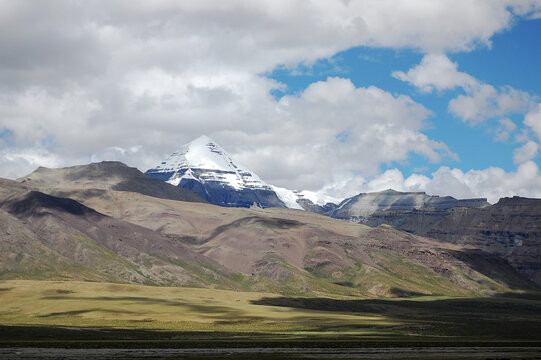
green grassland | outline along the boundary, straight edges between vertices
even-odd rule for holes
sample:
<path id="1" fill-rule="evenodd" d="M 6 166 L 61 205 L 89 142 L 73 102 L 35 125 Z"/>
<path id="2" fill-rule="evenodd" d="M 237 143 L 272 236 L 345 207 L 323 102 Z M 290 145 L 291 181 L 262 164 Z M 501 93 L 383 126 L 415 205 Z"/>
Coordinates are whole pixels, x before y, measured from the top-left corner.
<path id="1" fill-rule="evenodd" d="M 257 341 L 342 341 L 471 342 L 541 342 L 541 295 L 535 294 L 515 293 L 489 297 L 445 297 L 431 296 L 387 299 L 383 298 L 339 297 L 291 297 L 262 293 L 180 287 L 161 287 L 95 282 L 60 281 L 6 280 L 0 282 L 0 344 L 29 341 L 68 341 L 72 339 L 93 339 L 102 341 L 146 339 L 156 341 L 214 340 Z"/>

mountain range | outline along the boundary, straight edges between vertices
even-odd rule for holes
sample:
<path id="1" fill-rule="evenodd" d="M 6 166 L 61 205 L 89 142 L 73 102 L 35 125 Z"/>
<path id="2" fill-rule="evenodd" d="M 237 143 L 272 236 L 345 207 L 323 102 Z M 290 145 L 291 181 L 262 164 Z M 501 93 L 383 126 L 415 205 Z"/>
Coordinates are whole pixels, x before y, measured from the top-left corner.
<path id="1" fill-rule="evenodd" d="M 161 180 L 180 188 L 191 190 L 207 201 L 217 205 L 231 207 L 249 207 L 255 205 L 262 208 L 273 207 L 284 207 L 294 209 L 302 209 L 356 222 L 363 221 L 365 217 L 379 210 L 400 209 L 408 210 L 425 208 L 448 209 L 455 207 L 475 207 L 480 208 L 489 205 L 486 199 L 474 199 L 458 200 L 451 197 L 430 196 L 423 193 L 403 193 L 391 190 L 376 193 L 360 194 L 342 201 L 316 192 L 286 189 L 265 183 L 259 176 L 244 166 L 238 163 L 216 142 L 207 136 L 203 135 L 180 148 L 155 167 L 144 172 L 150 177 Z"/>
<path id="2" fill-rule="evenodd" d="M 159 168 L 179 181 L 175 186 L 118 162 L 105 162 L 60 169 L 41 168 L 17 181 L 2 179 L 0 183 L 0 278 L 74 279 L 266 291 L 293 294 L 331 294 L 379 296 L 406 296 L 418 294 L 468 295 L 493 293 L 519 289 L 532 289 L 539 285 L 539 201 L 516 198 L 503 200 L 491 207 L 484 199 L 458 200 L 447 197 L 433 197 L 420 193 L 402 193 L 391 191 L 360 195 L 333 205 L 318 205 L 315 212 L 289 208 L 271 185 L 267 185 L 247 169 L 229 161 L 227 173 L 217 166 L 219 160 L 208 157 L 207 149 L 221 160 L 226 153 L 206 138 L 199 138 L 205 151 L 201 162 L 191 155 L 201 153 L 193 142 Z M 242 200 L 243 206 L 253 199 L 257 207 L 234 206 L 227 200 L 224 208 L 210 203 L 212 193 L 219 194 L 220 185 L 224 191 L 238 191 L 235 195 L 224 195 L 221 199 L 233 199 L 243 196 L 252 190 L 257 192 Z M 210 197 L 200 196 L 197 185 L 188 190 L 179 187 L 187 173 L 203 187 L 214 189 L 205 193 Z M 301 192 L 289 192 L 297 197 L 298 205 L 307 203 Z M 274 208 L 264 199 L 280 200 Z M 273 189 L 275 197 L 267 196 Z M 160 173 L 155 169 L 146 173 Z M 372 222 L 368 226 L 359 222 Z"/>

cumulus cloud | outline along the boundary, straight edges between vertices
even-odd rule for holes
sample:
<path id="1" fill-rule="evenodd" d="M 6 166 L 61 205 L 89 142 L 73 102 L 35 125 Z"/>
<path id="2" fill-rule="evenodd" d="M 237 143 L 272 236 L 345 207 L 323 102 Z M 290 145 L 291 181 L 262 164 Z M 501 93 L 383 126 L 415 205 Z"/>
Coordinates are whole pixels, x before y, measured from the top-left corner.
<path id="1" fill-rule="evenodd" d="M 470 89 L 478 85 L 478 81 L 468 74 L 458 71 L 458 64 L 449 60 L 448 56 L 441 54 L 426 54 L 423 58 L 420 64 L 412 68 L 406 73 L 402 71 L 393 71 L 392 76 L 403 81 L 408 82 L 417 87 L 424 92 L 431 92 L 435 89 L 439 91 L 452 89 L 456 87 L 461 87 L 466 89 Z"/>
<path id="2" fill-rule="evenodd" d="M 411 152 L 419 154 L 436 163 L 444 157 L 456 157 L 444 143 L 433 141 L 421 132 L 430 113 L 426 108 L 404 95 L 396 96 L 376 87 L 358 88 L 348 79 L 331 77 L 324 81 L 313 83 L 299 95 L 284 96 L 278 103 L 274 119 L 269 123 L 270 127 L 265 133 L 239 142 L 245 145 L 254 143 L 255 151 L 234 151 L 242 163 L 250 165 L 263 178 L 270 182 L 286 186 L 300 188 L 317 189 L 327 183 L 335 183 L 344 173 L 355 172 L 362 173 L 366 176 L 372 176 L 380 171 L 380 164 L 405 160 Z"/>
<path id="3" fill-rule="evenodd" d="M 24 175 L 28 174 L 39 166 L 50 167 L 59 167 L 64 162 L 58 156 L 49 152 L 45 149 L 33 148 L 12 148 L 8 149 L 0 149 L 0 167 L 3 173 L 3 177 L 15 179 Z"/>
<path id="4" fill-rule="evenodd" d="M 526 112 L 531 104 L 535 101 L 535 97 L 523 91 L 517 90 L 507 86 L 497 89 L 493 86 L 488 84 L 480 84 L 471 90 L 467 91 L 467 95 L 460 95 L 453 99 L 449 103 L 449 111 L 464 120 L 473 123 L 481 122 L 490 118 L 498 117 L 516 113 L 522 113 Z"/>
<path id="5" fill-rule="evenodd" d="M 426 54 L 420 64 L 405 72 L 401 71 L 394 71 L 393 76 L 398 79 L 412 84 L 424 92 L 450 90 L 458 87 L 462 89 L 465 94 L 460 94 L 449 102 L 449 111 L 463 120 L 474 124 L 492 118 L 504 116 L 515 113 L 525 113 L 538 98 L 523 91 L 517 90 L 509 86 L 504 86 L 497 88 L 489 84 L 484 83 L 466 73 L 458 71 L 458 64 L 452 61 L 444 54 Z"/>
<path id="6" fill-rule="evenodd" d="M 368 181 L 363 180 L 359 187 L 362 192 L 379 191 L 391 188 L 400 191 L 423 191 L 431 195 L 450 196 L 457 198 L 465 198 L 482 197 L 487 198 L 490 203 L 495 203 L 502 197 L 520 196 L 527 197 L 541 197 L 541 175 L 538 165 L 532 161 L 526 161 L 518 166 L 516 172 L 508 172 L 496 166 L 481 170 L 472 170 L 465 172 L 459 169 L 446 167 L 441 167 L 429 176 L 413 174 L 406 178 L 398 169 L 391 169 Z"/>
<path id="7" fill-rule="evenodd" d="M 513 156 L 513 160 L 515 164 L 519 164 L 533 159 L 537 154 L 539 149 L 539 145 L 535 142 L 530 140 L 523 145 L 519 148 L 515 149 Z"/>
<path id="8" fill-rule="evenodd" d="M 377 174 L 380 163 L 405 160 L 411 151 L 436 162 L 453 153 L 442 143 L 431 139 L 422 132 L 430 111 L 408 97 L 373 87 L 357 88 L 347 79 L 332 79 L 314 84 L 297 96 L 286 96 L 278 102 L 269 92 L 284 85 L 260 75 L 279 66 L 293 67 L 301 63 L 308 64 L 354 46 L 412 48 L 431 53 L 470 50 L 479 45 L 489 47 L 492 34 L 509 28 L 517 16 L 531 16 L 541 9 L 539 2 L 522 0 L 481 1 L 459 0 L 387 0 L 307 2 L 302 0 L 242 1 L 117 1 L 97 2 L 52 0 L 45 7 L 38 1 L 0 1 L 0 59 L 0 176 L 17 177 L 29 172 L 34 165 L 61 166 L 103 159 L 122 160 L 143 170 L 154 165 L 180 145 L 204 133 L 213 137 L 268 181 L 282 186 L 318 188 L 326 184 L 336 184 L 339 176 L 355 175 L 347 187 L 353 190 L 361 172 L 368 178 Z M 407 72 L 405 77 L 438 90 L 457 85 L 454 79 L 431 85 L 418 74 Z M 458 72 L 456 66 L 441 57 L 432 59 L 452 71 Z M 9 142 L 2 141 L 2 133 L 11 133 Z"/>
<path id="9" fill-rule="evenodd" d="M 539 168 L 535 162 L 531 161 L 527 161 L 518 166 L 516 172 L 507 172 L 500 168 L 496 167 L 492 167 L 482 170 L 472 170 L 465 172 L 459 169 L 450 169 L 446 167 L 442 167 L 432 175 L 432 180 L 425 188 L 428 193 L 434 193 L 442 196 L 447 189 L 449 194 L 458 198 L 465 198 L 479 196 L 487 198 L 489 202 L 493 203 L 497 202 L 499 198 L 512 196 L 541 197 L 541 176 Z"/>
<path id="10" fill-rule="evenodd" d="M 505 141 L 507 141 L 510 137 L 511 133 L 515 131 L 517 127 L 514 122 L 507 118 L 503 118 L 498 121 L 499 125 L 496 129 L 495 132 L 495 140 L 500 142 Z"/>
<path id="11" fill-rule="evenodd" d="M 525 117 L 524 124 L 530 127 L 537 137 L 537 138 L 541 140 L 541 104 L 536 104 L 538 105 L 531 110 Z"/>

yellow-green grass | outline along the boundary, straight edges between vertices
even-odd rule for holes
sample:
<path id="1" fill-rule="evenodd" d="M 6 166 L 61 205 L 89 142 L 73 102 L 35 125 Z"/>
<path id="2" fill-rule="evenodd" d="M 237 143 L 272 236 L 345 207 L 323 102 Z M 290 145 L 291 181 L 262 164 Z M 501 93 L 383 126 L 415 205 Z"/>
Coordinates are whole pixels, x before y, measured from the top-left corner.
<path id="1" fill-rule="evenodd" d="M 180 287 L 161 287 L 90 282 L 10 280 L 0 282 L 0 325 L 60 326 L 81 327 L 105 327 L 129 329 L 145 329 L 175 331 L 185 331 L 281 334 L 286 333 L 291 335 L 308 333 L 315 335 L 322 333 L 321 328 L 335 328 L 346 334 L 375 334 L 381 332 L 383 328 L 392 328 L 400 324 L 381 315 L 366 315 L 354 313 L 297 309 L 279 306 L 256 305 L 252 303 L 264 298 L 278 298 L 277 295 L 262 293 Z"/>
<path id="2" fill-rule="evenodd" d="M 541 297 L 537 294 L 514 294 L 496 297 L 441 297 L 435 296 L 404 299 L 373 299 L 357 297 L 299 297 L 262 293 L 180 287 L 162 287 L 95 282 L 13 280 L 0 281 L 0 343 L 4 334 L 15 331 L 13 327 L 38 327 L 42 333 L 54 328 L 115 329 L 174 333 L 209 336 L 243 338 L 286 338 L 400 340 L 434 339 L 438 341 L 472 340 L 528 340 L 541 341 Z"/>

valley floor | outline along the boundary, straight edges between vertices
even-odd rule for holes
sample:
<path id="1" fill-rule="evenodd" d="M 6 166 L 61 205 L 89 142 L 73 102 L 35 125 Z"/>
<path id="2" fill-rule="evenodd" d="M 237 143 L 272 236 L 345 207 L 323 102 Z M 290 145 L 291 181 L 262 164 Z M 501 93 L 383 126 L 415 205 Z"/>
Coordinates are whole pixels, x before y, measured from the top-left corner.
<path id="1" fill-rule="evenodd" d="M 0 346 L 4 348 L 2 354 L 14 358 L 32 358 L 32 348 L 138 348 L 214 349 L 235 348 L 338 349 L 319 354 L 306 350 L 304 355 L 316 358 L 338 358 L 361 351 L 343 349 L 394 348 L 420 348 L 453 347 L 458 357 L 449 356 L 445 358 L 482 358 L 489 348 L 493 348 L 491 358 L 498 358 L 500 354 L 522 354 L 522 358 L 541 358 L 541 294 L 519 293 L 477 298 L 425 297 L 398 299 L 317 296 L 311 297 L 286 297 L 272 294 L 178 287 L 156 287 L 94 282 L 9 280 L 0 282 Z M 171 353 L 171 358 L 197 358 L 203 354 L 195 353 Z M 473 349 L 481 345 L 486 352 L 458 350 L 464 348 Z M 219 354 L 203 351 L 206 359 Z M 134 357 L 126 354 L 117 356 L 111 353 L 112 358 Z M 238 359 L 248 354 L 235 350 Z M 263 355 L 272 358 L 272 351 L 263 351 Z M 408 358 L 407 351 L 402 351 L 402 358 Z"/>

